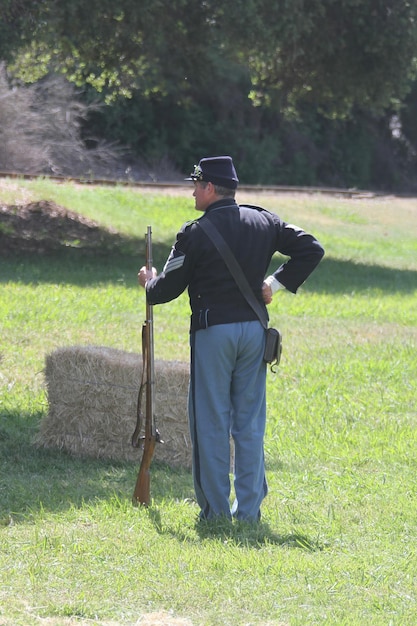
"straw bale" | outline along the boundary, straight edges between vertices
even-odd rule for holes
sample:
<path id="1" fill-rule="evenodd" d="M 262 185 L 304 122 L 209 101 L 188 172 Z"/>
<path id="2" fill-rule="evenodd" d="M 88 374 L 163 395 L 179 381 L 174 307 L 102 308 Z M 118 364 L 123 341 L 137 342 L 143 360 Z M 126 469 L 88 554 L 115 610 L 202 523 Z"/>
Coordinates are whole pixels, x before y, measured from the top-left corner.
<path id="1" fill-rule="evenodd" d="M 142 450 L 131 447 L 131 439 L 136 423 L 137 401 L 142 369 L 142 355 L 100 346 L 72 346 L 58 349 L 47 356 L 44 369 L 49 407 L 47 416 L 42 420 L 37 439 L 39 446 L 63 449 L 74 455 L 125 460 L 140 461 Z M 177 467 L 191 467 L 191 449 L 187 413 L 187 401 L 189 377 L 188 363 L 173 361 L 161 361 L 155 360 L 155 420 L 164 443 L 156 446 L 155 459 Z"/>

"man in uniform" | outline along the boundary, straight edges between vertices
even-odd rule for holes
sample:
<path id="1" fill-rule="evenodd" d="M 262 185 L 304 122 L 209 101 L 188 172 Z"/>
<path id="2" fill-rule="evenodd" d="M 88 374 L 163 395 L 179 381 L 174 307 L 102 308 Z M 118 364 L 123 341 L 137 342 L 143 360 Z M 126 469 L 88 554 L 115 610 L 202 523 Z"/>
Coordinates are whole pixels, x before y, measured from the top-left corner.
<path id="1" fill-rule="evenodd" d="M 266 365 L 263 359 L 266 332 L 259 319 L 239 289 L 220 254 L 198 223 L 208 219 L 216 227 L 231 249 L 259 302 L 265 310 L 276 290 L 285 288 L 294 294 L 322 259 L 324 250 L 315 238 L 294 225 L 284 222 L 275 214 L 261 208 L 239 205 L 234 201 L 238 178 L 231 156 L 202 158 L 188 179 L 194 182 L 195 209 L 204 213 L 200 218 L 182 226 L 161 274 L 142 268 L 138 275 L 139 282 L 146 290 L 148 302 L 155 305 L 177 298 L 188 287 L 191 311 L 190 343 L 191 353 L 188 411 L 192 446 L 192 463 L 195 492 L 200 511 L 199 519 L 210 519 L 223 516 L 252 522 L 260 520 L 260 506 L 267 492 L 264 461 L 264 438 L 266 418 Z M 230 434 L 233 438 L 235 450 L 234 503 L 230 505 Z M 274 252 L 290 257 L 273 274 L 264 278 Z"/>

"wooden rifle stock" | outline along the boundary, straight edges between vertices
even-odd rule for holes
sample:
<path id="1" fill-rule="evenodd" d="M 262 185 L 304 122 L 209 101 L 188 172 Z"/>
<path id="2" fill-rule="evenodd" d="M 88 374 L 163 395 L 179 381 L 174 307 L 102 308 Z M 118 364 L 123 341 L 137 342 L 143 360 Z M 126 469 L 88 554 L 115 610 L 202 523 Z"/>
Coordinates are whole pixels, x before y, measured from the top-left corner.
<path id="1" fill-rule="evenodd" d="M 136 428 L 132 436 L 132 446 L 139 447 L 139 441 L 143 441 L 143 454 L 133 495 L 133 504 L 148 506 L 150 502 L 150 469 L 156 442 L 160 442 L 160 436 L 155 424 L 154 403 L 154 347 L 153 324 L 153 309 L 146 299 L 146 318 L 142 326 L 142 356 L 143 360 L 142 377 L 138 396 Z M 152 228 L 148 225 L 146 239 L 146 270 L 152 270 L 153 263 L 152 256 Z M 140 437 L 141 424 L 143 420 L 143 415 L 141 407 L 144 389 L 146 402 L 144 436 Z"/>

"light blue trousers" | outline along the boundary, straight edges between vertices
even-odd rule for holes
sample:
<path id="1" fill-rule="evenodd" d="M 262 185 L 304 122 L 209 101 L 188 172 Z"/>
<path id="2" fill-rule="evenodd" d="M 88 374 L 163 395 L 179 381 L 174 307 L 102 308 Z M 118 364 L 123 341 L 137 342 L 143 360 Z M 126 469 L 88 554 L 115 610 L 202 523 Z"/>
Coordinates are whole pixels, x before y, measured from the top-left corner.
<path id="1" fill-rule="evenodd" d="M 260 506 L 267 493 L 264 460 L 264 439 L 266 416 L 266 366 L 263 360 L 264 340 L 264 329 L 258 321 L 211 326 L 206 329 L 199 330 L 191 335 L 191 370 L 189 396 L 189 414 L 191 438 L 193 449 L 193 475 L 196 498 L 201 510 L 200 518 L 207 519 L 222 515 L 248 521 L 257 521 L 260 517 Z M 230 507 L 230 434 L 233 438 L 235 447 L 235 468 L 234 485 L 236 500 Z"/>

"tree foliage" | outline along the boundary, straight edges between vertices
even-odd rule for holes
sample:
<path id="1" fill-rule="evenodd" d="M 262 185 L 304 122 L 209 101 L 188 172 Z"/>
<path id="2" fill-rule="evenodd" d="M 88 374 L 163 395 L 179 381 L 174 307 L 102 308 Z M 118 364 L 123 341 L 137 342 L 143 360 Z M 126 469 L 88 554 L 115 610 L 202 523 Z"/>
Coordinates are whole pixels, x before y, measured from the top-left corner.
<path id="1" fill-rule="evenodd" d="M 126 135 L 134 148 L 148 154 L 165 151 L 182 167 L 190 151 L 205 153 L 226 146 L 233 148 L 253 177 L 258 166 L 257 182 L 266 176 L 275 180 L 286 172 L 288 154 L 292 154 L 294 179 L 306 177 L 314 170 L 316 179 L 320 177 L 322 154 L 330 149 L 322 145 L 323 136 L 329 141 L 355 127 L 359 145 L 367 145 L 369 150 L 378 143 L 370 129 L 382 123 L 385 131 L 394 112 L 407 118 L 400 106 L 415 93 L 417 34 L 417 3 L 413 0 L 236 0 L 95 0 L 36 0 L 5 0 L 5 9 L 0 18 L 0 33 L 10 33 L 0 40 L 0 57 L 10 59 L 14 51 L 14 73 L 30 83 L 50 72 L 61 72 L 72 82 L 84 88 L 90 99 L 97 97 L 108 104 L 107 115 L 92 122 L 115 139 Z M 269 164 L 260 165 L 260 153 L 268 154 Z"/>
<path id="2" fill-rule="evenodd" d="M 1 4 L 0 23 L 0 59 L 4 61 L 10 61 L 17 52 L 30 41 L 31 32 L 37 25 L 38 11 L 40 2 L 36 0 L 2 0 Z"/>
<path id="3" fill-rule="evenodd" d="M 175 94 L 182 102 L 201 93 L 207 95 L 216 84 L 233 80 L 234 72 L 245 75 L 254 99 L 268 106 L 296 108 L 299 102 L 306 100 L 316 103 L 331 114 L 350 111 L 354 105 L 376 110 L 386 107 L 393 98 L 402 99 L 408 91 L 415 68 L 415 51 L 417 47 L 417 5 L 409 0 L 247 0 L 144 0 L 73 0 L 69 2 L 47 0 L 31 3 L 26 0 L 8 0 L 9 8 L 2 17 L 3 26 L 13 24 L 15 33 L 21 32 L 20 44 L 24 45 L 31 29 L 33 62 L 37 61 L 36 55 L 48 55 L 50 65 L 63 71 L 73 80 L 81 84 L 86 82 L 107 93 L 130 95 L 134 89 L 146 93 Z M 19 39 L 13 42 L 18 49 Z"/>
<path id="4" fill-rule="evenodd" d="M 378 113 L 390 104 L 394 98 L 402 99 L 410 87 L 410 80 L 414 76 L 417 38 L 417 7 L 415 3 L 404 0 L 383 1 L 379 0 L 281 0 L 275 3 L 265 2 L 263 22 L 270 24 L 268 36 L 262 39 L 253 52 L 253 60 L 250 66 L 253 81 L 262 94 L 275 95 L 276 101 L 295 109 L 299 102 L 310 101 L 331 115 L 350 113 L 353 107 L 361 107 Z"/>

